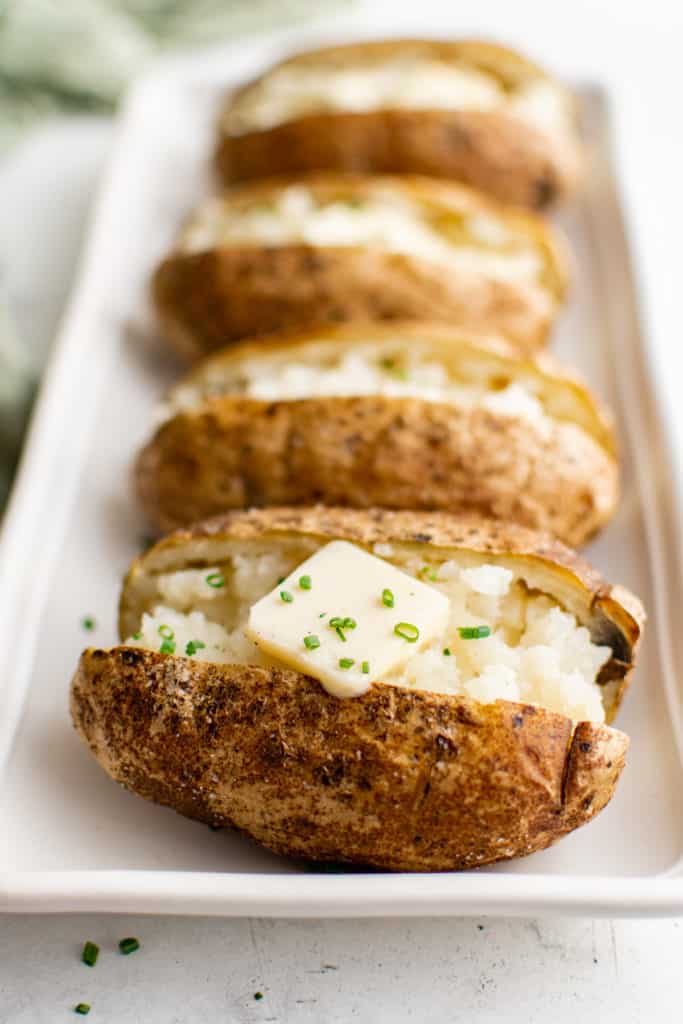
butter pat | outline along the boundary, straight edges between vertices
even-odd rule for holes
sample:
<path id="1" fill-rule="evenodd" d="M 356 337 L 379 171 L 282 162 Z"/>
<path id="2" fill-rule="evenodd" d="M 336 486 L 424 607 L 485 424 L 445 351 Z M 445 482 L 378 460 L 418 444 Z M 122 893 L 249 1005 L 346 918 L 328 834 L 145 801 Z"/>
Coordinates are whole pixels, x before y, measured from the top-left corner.
<path id="1" fill-rule="evenodd" d="M 327 691 L 338 698 L 363 694 L 372 683 L 403 664 L 417 652 L 445 632 L 449 620 L 450 602 L 444 594 L 348 542 L 332 541 L 299 566 L 271 592 L 251 607 L 246 633 L 263 651 L 287 665 L 319 680 Z"/>

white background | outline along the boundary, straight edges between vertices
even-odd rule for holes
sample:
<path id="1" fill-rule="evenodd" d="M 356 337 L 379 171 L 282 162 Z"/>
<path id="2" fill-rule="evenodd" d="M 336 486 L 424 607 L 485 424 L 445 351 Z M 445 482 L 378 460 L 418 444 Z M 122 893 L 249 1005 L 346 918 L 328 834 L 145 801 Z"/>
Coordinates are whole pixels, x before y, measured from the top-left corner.
<path id="1" fill-rule="evenodd" d="M 81 917 L 0 918 L 0 1024 L 36 1024 L 75 1020 L 71 1007 L 81 999 L 93 1005 L 88 1021 L 112 1023 L 191 1024 L 201 1021 L 399 1022 L 406 1020 L 441 1022 L 540 1021 L 563 1024 L 589 1012 L 602 1024 L 680 1021 L 683 1015 L 683 928 L 678 921 L 637 922 L 457 920 L 287 922 Z M 683 180 L 683 5 L 656 0 L 635 5 L 627 0 L 548 2 L 479 0 L 475 3 L 394 2 L 357 4 L 354 15 L 339 18 L 340 36 L 358 26 L 394 25 L 399 17 L 411 17 L 413 32 L 487 35 L 516 45 L 564 74 L 604 81 L 614 98 L 629 215 L 643 288 L 642 302 L 666 402 L 679 425 L 680 328 L 676 298 L 680 290 L 681 184 Z M 0 271 L 23 337 L 40 345 L 51 337 L 71 278 L 88 204 L 110 142 L 110 125 L 92 120 L 75 120 L 50 127 L 25 144 L 0 173 Z M 92 971 L 78 962 L 83 939 L 97 940 L 104 952 Z M 139 936 L 143 949 L 126 959 L 115 953 L 117 939 L 130 934 Z"/>

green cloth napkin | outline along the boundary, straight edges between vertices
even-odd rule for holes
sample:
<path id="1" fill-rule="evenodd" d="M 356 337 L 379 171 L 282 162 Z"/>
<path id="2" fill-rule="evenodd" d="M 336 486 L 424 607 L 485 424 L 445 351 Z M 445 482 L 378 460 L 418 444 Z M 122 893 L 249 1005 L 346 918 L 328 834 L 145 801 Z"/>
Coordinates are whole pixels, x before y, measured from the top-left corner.
<path id="1" fill-rule="evenodd" d="M 320 15 L 349 0 L 0 0 L 0 155 L 6 153 L 23 132 L 47 116 L 70 111 L 112 111 L 124 87 L 152 58 L 173 48 L 231 39 L 242 34 L 267 30 L 285 22 Z M 36 379 L 33 365 L 13 332 L 6 301 L 0 291 L 0 510 L 7 494 Z"/>

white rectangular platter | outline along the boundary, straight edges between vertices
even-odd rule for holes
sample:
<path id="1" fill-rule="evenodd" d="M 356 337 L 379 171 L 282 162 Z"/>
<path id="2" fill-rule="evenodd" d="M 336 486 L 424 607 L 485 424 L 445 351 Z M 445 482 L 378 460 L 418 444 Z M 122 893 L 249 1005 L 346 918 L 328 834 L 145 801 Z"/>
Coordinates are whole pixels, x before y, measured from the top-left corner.
<path id="1" fill-rule="evenodd" d="M 80 276 L 42 391 L 0 543 L 0 910 L 199 913 L 223 915 L 332 916 L 447 914 L 683 914 L 683 837 L 681 691 L 683 653 L 673 614 L 683 603 L 678 551 L 680 527 L 665 453 L 670 439 L 663 430 L 638 324 L 633 280 L 608 141 L 610 124 L 604 99 L 596 89 L 583 89 L 585 132 L 593 161 L 587 187 L 577 204 L 559 218 L 575 252 L 575 290 L 552 344 L 560 357 L 578 368 L 617 411 L 624 472 L 623 500 L 616 520 L 587 554 L 607 576 L 640 594 L 651 614 L 639 668 L 618 724 L 633 737 L 629 762 L 613 802 L 594 822 L 542 854 L 475 872 L 428 875 L 321 872 L 274 857 L 235 835 L 216 833 L 124 792 L 107 778 L 75 736 L 66 708 L 70 676 L 86 641 L 105 646 L 115 642 L 115 611 L 122 571 L 139 548 L 144 526 L 128 487 L 130 460 L 150 429 L 155 403 L 175 373 L 156 338 L 145 290 L 150 271 L 188 210 L 210 187 L 207 157 L 217 98 L 224 87 L 255 71 L 264 58 L 257 46 L 246 46 L 229 66 L 217 59 L 186 61 L 143 82 L 133 93 L 121 118 L 116 151 L 101 192 Z M 85 635 L 79 623 L 86 613 L 98 621 L 94 635 Z"/>

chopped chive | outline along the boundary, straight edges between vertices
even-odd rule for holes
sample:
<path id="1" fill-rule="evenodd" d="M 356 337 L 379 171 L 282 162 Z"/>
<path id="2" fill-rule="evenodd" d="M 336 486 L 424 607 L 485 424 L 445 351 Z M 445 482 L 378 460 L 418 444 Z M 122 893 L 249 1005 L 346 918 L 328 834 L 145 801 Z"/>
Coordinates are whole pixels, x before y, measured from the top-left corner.
<path id="1" fill-rule="evenodd" d="M 312 587 L 312 581 L 310 575 L 305 575 L 299 578 L 299 587 L 304 590 L 310 590 Z"/>
<path id="2" fill-rule="evenodd" d="M 152 547 L 155 542 L 155 538 L 149 535 L 142 535 L 139 542 L 142 550 L 145 551 Z"/>
<path id="3" fill-rule="evenodd" d="M 279 585 L 281 585 L 284 581 L 286 578 L 286 576 L 282 576 L 278 578 L 277 583 Z"/>
<path id="4" fill-rule="evenodd" d="M 363 674 L 369 674 L 370 668 L 369 662 L 367 661 L 363 661 L 362 664 L 361 669 Z"/>
<path id="5" fill-rule="evenodd" d="M 263 993 L 259 991 L 258 991 L 254 993 L 254 999 L 258 1001 L 263 999 L 264 997 Z"/>
<path id="6" fill-rule="evenodd" d="M 422 579 L 427 579 L 431 581 L 436 581 L 438 578 L 438 574 L 436 569 L 428 565 L 424 565 L 419 571 L 418 575 Z"/>
<path id="7" fill-rule="evenodd" d="M 137 641 L 141 639 L 142 639 L 142 631 L 138 631 L 133 634 L 132 635 L 132 639 Z"/>
<path id="8" fill-rule="evenodd" d="M 382 592 L 382 602 L 386 607 L 390 608 L 394 608 L 394 597 L 393 592 L 389 589 L 385 588 Z"/>
<path id="9" fill-rule="evenodd" d="M 118 943 L 121 954 L 128 955 L 136 951 L 141 947 L 138 939 L 134 937 L 128 937 L 123 939 Z"/>
<path id="10" fill-rule="evenodd" d="M 206 646 L 204 642 L 199 640 L 191 640 L 186 644 L 185 652 L 187 656 L 192 656 L 198 651 L 196 650 L 202 649 Z"/>
<path id="11" fill-rule="evenodd" d="M 400 622 L 394 626 L 394 633 L 404 639 L 408 642 L 413 643 L 418 640 L 420 633 L 418 627 L 413 624 L 405 622 Z"/>
<path id="12" fill-rule="evenodd" d="M 170 654 L 174 654 L 176 650 L 176 645 L 175 640 L 164 639 L 159 649 L 159 653 Z"/>
<path id="13" fill-rule="evenodd" d="M 443 651 L 443 655 L 446 656 L 451 656 L 451 652 L 450 648 L 444 648 Z"/>
<path id="14" fill-rule="evenodd" d="M 319 618 L 323 618 L 325 617 L 327 613 L 325 612 L 319 614 Z"/>
<path id="15" fill-rule="evenodd" d="M 82 1003 L 78 1003 L 74 1008 L 74 1013 L 81 1015 L 88 1015 L 91 1008 L 90 1004 Z"/>
<path id="16" fill-rule="evenodd" d="M 380 367 L 387 372 L 394 374 L 399 380 L 408 380 L 409 376 L 407 369 L 398 365 L 395 359 L 389 357 L 385 357 L 380 360 Z"/>
<path id="17" fill-rule="evenodd" d="M 346 658 L 340 658 L 339 661 L 339 667 L 345 669 L 351 668 L 355 664 L 354 659 Z"/>
<path id="18" fill-rule="evenodd" d="M 280 599 L 285 603 L 293 603 L 294 599 L 293 595 L 289 591 L 284 590 L 280 591 Z"/>
<path id="19" fill-rule="evenodd" d="M 82 628 L 88 631 L 92 631 L 96 625 L 96 621 L 93 617 L 89 616 L 85 616 L 81 621 Z"/>
<path id="20" fill-rule="evenodd" d="M 491 634 L 491 628 L 485 624 L 481 626 L 471 627 L 460 627 L 458 630 L 460 637 L 464 639 L 480 639 L 489 637 Z"/>
<path id="21" fill-rule="evenodd" d="M 223 574 L 219 571 L 208 574 L 205 578 L 205 582 L 211 587 L 215 589 L 222 588 L 225 584 Z"/>
<path id="22" fill-rule="evenodd" d="M 99 954 L 99 946 L 88 939 L 84 944 L 82 952 L 82 962 L 91 967 L 96 964 Z"/>
<path id="23" fill-rule="evenodd" d="M 356 621 L 350 617 L 345 617 L 341 626 L 345 629 L 356 629 L 357 625 Z"/>
<path id="24" fill-rule="evenodd" d="M 334 629 L 341 641 L 346 642 L 346 638 L 343 632 L 343 628 L 355 628 L 353 627 L 345 627 L 346 622 L 353 622 L 353 620 L 342 619 L 340 616 L 333 616 L 328 622 L 329 626 Z"/>
<path id="25" fill-rule="evenodd" d="M 163 624 L 158 627 L 158 633 L 162 638 L 170 640 L 174 638 L 174 631 L 169 625 Z"/>
<path id="26" fill-rule="evenodd" d="M 304 637 L 304 644 L 307 649 L 312 650 L 316 649 L 320 647 L 320 641 L 318 637 L 314 635 L 308 635 Z"/>

